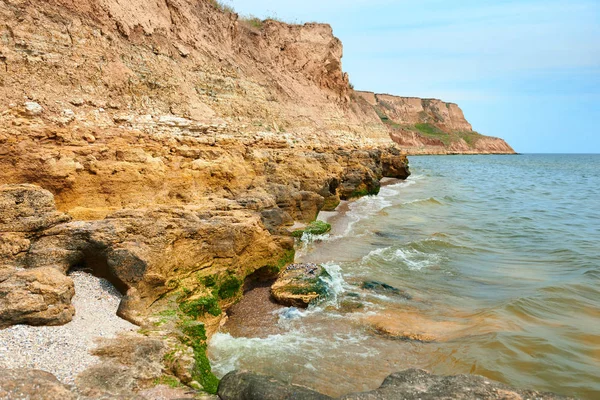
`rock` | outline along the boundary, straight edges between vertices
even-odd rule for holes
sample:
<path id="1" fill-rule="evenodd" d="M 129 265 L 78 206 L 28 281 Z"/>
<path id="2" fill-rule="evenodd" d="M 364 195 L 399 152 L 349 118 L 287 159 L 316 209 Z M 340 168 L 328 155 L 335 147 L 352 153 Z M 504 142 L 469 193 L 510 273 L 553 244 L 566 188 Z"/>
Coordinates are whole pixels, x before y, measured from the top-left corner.
<path id="1" fill-rule="evenodd" d="M 407 300 L 413 299 L 410 295 L 404 291 L 396 288 L 390 285 L 377 281 L 364 281 L 361 286 L 364 289 L 376 292 L 378 293 L 398 296 Z"/>
<path id="2" fill-rule="evenodd" d="M 455 400 L 476 400 L 485 399 L 521 400 L 530 399 L 549 400 L 570 399 L 565 397 L 551 393 L 519 389 L 515 389 L 508 386 L 477 375 L 463 375 L 449 376 L 433 375 L 424 370 L 414 369 L 409 369 L 389 375 L 378 389 L 368 392 L 347 394 L 339 400 L 436 400 L 440 399 Z M 274 378 L 244 371 L 233 371 L 226 375 L 221 382 L 218 393 L 222 400 L 240 400 L 327 399 L 331 398 L 300 386 L 284 383 Z"/>
<path id="3" fill-rule="evenodd" d="M 74 98 L 70 100 L 70 103 L 75 106 L 80 107 L 78 106 L 83 106 L 85 103 L 84 99 L 80 98 Z"/>
<path id="4" fill-rule="evenodd" d="M 445 376 L 433 375 L 423 370 L 409 369 L 404 371 L 395 373 L 387 377 L 379 388 L 373 391 L 342 396 L 340 400 L 394 400 L 398 399 L 409 400 L 429 400 L 448 399 L 465 400 L 494 399 L 513 400 L 536 399 L 567 399 L 559 395 L 528 390 L 514 389 L 508 386 L 477 375 L 467 375 Z"/>
<path id="5" fill-rule="evenodd" d="M 42 106 L 37 103 L 32 101 L 29 101 L 24 103 L 23 108 L 24 106 L 23 111 L 22 110 L 23 115 L 30 117 L 38 116 L 42 114 L 43 110 Z"/>
<path id="6" fill-rule="evenodd" d="M 90 143 L 94 143 L 96 140 L 95 136 L 89 133 L 87 133 L 83 135 L 83 139 L 87 142 Z"/>
<path id="7" fill-rule="evenodd" d="M 188 127 L 193 124 L 193 121 L 192 121 L 188 119 L 171 115 L 164 115 L 159 118 L 159 124 L 168 126 L 177 127 Z"/>
<path id="8" fill-rule="evenodd" d="M 271 377 L 256 374 L 242 371 L 233 371 L 224 376 L 219 384 L 218 395 L 223 400 L 323 400 L 332 399 L 332 398 L 319 393 L 299 385 L 287 384 Z"/>
<path id="9" fill-rule="evenodd" d="M 409 168 L 409 164 L 406 155 L 402 154 L 395 148 L 390 148 L 389 151 L 384 153 L 381 158 L 382 168 L 382 173 L 384 177 L 394 178 L 403 180 L 408 178 L 411 174 Z"/>
<path id="10" fill-rule="evenodd" d="M 19 185 L 0 185 L 0 233 L 5 232 L 34 232 L 43 230 L 60 223 L 69 221 L 70 217 L 63 213 L 57 211 L 52 193 L 37 186 L 28 184 L 23 184 Z"/>
<path id="11" fill-rule="evenodd" d="M 163 341 L 158 339 L 129 335 L 122 335 L 114 339 L 104 339 L 99 342 L 99 347 L 93 351 L 93 354 L 101 357 L 102 363 L 98 364 L 87 369 L 76 378 L 76 385 L 79 392 L 87 396 L 94 397 L 105 395 L 133 397 L 133 393 L 143 388 L 142 382 L 153 382 L 162 376 L 164 367 L 162 362 L 166 351 Z"/>
<path id="12" fill-rule="evenodd" d="M 493 332 L 498 329 L 491 324 L 485 325 L 476 323 L 482 321 L 471 321 L 467 319 L 458 321 L 454 320 L 440 320 L 430 316 L 416 307 L 404 306 L 400 308 L 390 308 L 363 316 L 361 320 L 368 326 L 378 334 L 393 340 L 407 340 L 424 342 L 443 341 L 451 340 L 468 335 L 481 334 Z"/>
<path id="13" fill-rule="evenodd" d="M 15 271 L 0 283 L 0 328 L 16 324 L 45 325 L 61 325 L 71 321 L 75 311 L 70 301 L 74 294 L 74 288 L 73 281 L 58 270 L 51 267 L 44 267 L 22 271 Z"/>
<path id="14" fill-rule="evenodd" d="M 16 399 L 41 400 L 74 400 L 78 398 L 75 394 L 71 392 L 69 387 L 60 383 L 55 376 L 47 372 L 39 370 L 17 369 L 0 369 L 0 399 L 5 399 L 9 400 Z"/>
<path id="15" fill-rule="evenodd" d="M 283 305 L 304 308 L 317 301 L 328 297 L 330 293 L 330 289 L 325 279 L 331 277 L 321 265 L 311 264 L 290 264 L 280 274 L 277 280 L 271 287 L 271 295 L 277 302 Z"/>

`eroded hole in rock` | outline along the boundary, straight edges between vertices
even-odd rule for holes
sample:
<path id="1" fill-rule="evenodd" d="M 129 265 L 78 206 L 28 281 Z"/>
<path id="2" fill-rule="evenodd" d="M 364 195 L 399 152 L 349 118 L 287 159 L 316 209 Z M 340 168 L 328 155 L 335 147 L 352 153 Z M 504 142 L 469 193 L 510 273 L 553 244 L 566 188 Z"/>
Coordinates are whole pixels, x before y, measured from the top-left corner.
<path id="1" fill-rule="evenodd" d="M 69 269 L 68 274 L 70 274 L 76 271 L 80 271 L 88 273 L 96 277 L 105 279 L 107 281 L 122 295 L 126 294 L 128 287 L 118 276 L 116 276 L 110 267 L 105 253 L 102 249 L 90 248 L 92 249 L 87 249 L 82 252 L 82 257 Z"/>

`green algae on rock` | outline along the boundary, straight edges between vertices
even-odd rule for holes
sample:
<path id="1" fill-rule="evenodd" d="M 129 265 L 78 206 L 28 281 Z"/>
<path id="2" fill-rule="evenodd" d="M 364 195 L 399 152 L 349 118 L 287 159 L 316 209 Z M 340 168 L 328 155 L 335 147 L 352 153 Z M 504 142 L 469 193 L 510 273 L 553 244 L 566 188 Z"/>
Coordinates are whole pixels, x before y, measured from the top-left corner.
<path id="1" fill-rule="evenodd" d="M 331 292 L 329 287 L 325 279 L 330 278 L 330 276 L 323 266 L 314 264 L 291 264 L 281 273 L 277 281 L 271 287 L 271 293 L 274 299 L 279 303 L 283 305 L 304 308 L 318 301 L 325 299 L 330 296 Z"/>

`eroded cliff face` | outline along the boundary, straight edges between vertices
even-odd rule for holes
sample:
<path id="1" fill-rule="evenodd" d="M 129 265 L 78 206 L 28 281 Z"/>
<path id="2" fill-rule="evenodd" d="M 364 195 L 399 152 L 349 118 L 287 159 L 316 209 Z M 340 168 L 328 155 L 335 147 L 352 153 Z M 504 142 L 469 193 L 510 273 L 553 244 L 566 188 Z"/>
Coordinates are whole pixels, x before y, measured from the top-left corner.
<path id="1" fill-rule="evenodd" d="M 444 102 L 437 99 L 424 99 L 412 97 L 402 97 L 370 92 L 355 92 L 364 102 L 372 106 L 379 117 L 389 130 L 391 138 L 405 151 L 410 154 L 513 154 L 514 150 L 502 139 L 482 135 L 474 131 L 471 125 L 466 119 L 463 112 L 457 104 Z"/>
<path id="2" fill-rule="evenodd" d="M 0 2 L 0 242 L 0 329 L 14 324 L 55 325 L 68 323 L 76 311 L 71 303 L 75 288 L 68 272 L 81 267 L 111 281 L 124 296 L 117 314 L 143 327 L 143 337 L 120 338 L 108 345 L 105 369 L 83 373 L 91 383 L 106 375 L 129 376 L 119 395 L 128 396 L 166 373 L 193 387 L 214 387 L 205 353 L 205 340 L 222 324 L 227 308 L 241 296 L 243 283 L 250 275 L 274 277 L 294 257 L 294 240 L 290 231 L 293 224 L 313 221 L 321 209 L 333 210 L 341 200 L 378 192 L 382 176 L 404 179 L 409 175 L 407 158 L 392 142 L 384 126 L 365 127 L 374 110 L 356 105 L 341 67 L 342 47 L 328 25 L 310 24 L 292 26 L 271 20 L 254 25 L 220 9 L 210 1 L 175 0 L 146 2 L 141 0 L 35 1 L 8 0 Z M 142 353 L 147 346 L 159 349 L 154 353 L 151 371 L 112 359 L 126 347 Z M 83 393 L 91 397 L 117 393 L 95 383 Z M 168 352 L 170 361 L 157 369 L 155 364 Z M 163 311 L 173 318 L 164 324 Z"/>
<path id="3" fill-rule="evenodd" d="M 252 23 L 220 9 L 209 0 L 91 0 L 5 0 L 0 2 L 0 265 L 0 328 L 15 324 L 52 325 L 68 323 L 73 315 L 73 283 L 67 272 L 82 267 L 110 280 L 123 295 L 118 315 L 144 327 L 146 338 L 124 338 L 108 344 L 113 376 L 142 371 L 143 378 L 132 376 L 119 394 L 127 397 L 165 372 L 190 385 L 211 386 L 204 355 L 206 338 L 216 331 L 225 317 L 224 311 L 242 295 L 242 283 L 250 276 L 274 276 L 294 258 L 291 225 L 313 221 L 320 210 L 333 210 L 340 201 L 378 192 L 381 177 L 404 179 L 410 174 L 404 149 L 461 150 L 462 142 L 426 143 L 420 133 L 394 129 L 378 115 L 379 101 L 369 103 L 352 91 L 341 66 L 342 46 L 327 24 L 288 25 L 274 20 Z M 414 125 L 434 107 L 395 101 L 393 121 Z M 131 360 L 112 360 L 153 346 L 152 372 L 130 366 Z M 468 125 L 457 107 L 435 106 L 444 111 L 444 129 L 461 130 Z M 91 381 L 110 372 L 97 370 L 83 374 Z M 102 396 L 107 388 L 92 387 L 89 396 Z M 169 353 L 169 365 L 154 365 Z M 163 311 L 174 317 L 164 324 Z M 490 144 L 474 148 L 488 152 Z M 478 138 L 475 147 L 489 139 Z"/>
<path id="4" fill-rule="evenodd" d="M 266 131 L 295 133 L 307 140 L 342 143 L 364 142 L 366 138 L 382 144 L 390 140 L 385 129 L 364 129 L 362 110 L 350 102 L 348 78 L 341 70 L 342 44 L 333 34 L 330 26 L 322 24 L 289 25 L 275 21 L 265 21 L 259 28 L 240 20 L 236 14 L 221 12 L 208 1 L 134 1 L 122 2 L 111 0 L 79 1 L 5 1 L 0 4 L 0 16 L 5 23 L 0 29 L 2 70 L 1 105 L 4 110 L 21 106 L 28 98 L 44 107 L 45 122 L 69 125 L 69 119 L 97 127 L 118 126 L 132 115 L 146 115 L 151 119 L 166 115 L 174 115 L 210 125 L 221 125 L 229 132 L 252 133 Z"/>

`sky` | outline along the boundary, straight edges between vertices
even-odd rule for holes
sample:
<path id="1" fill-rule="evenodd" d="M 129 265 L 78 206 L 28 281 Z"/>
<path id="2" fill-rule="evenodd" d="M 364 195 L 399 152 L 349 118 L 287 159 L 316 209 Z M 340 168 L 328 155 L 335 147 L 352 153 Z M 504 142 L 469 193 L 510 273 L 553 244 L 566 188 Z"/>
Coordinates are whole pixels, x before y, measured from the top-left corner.
<path id="1" fill-rule="evenodd" d="M 356 89 L 405 96 L 435 98 L 458 103 L 476 131 L 488 135 L 502 137 L 520 153 L 600 153 L 600 0 L 494 0 L 417 0 L 312 0 L 292 1 L 270 0 L 222 0 L 242 15 L 253 15 L 261 18 L 276 17 L 288 22 L 325 22 L 331 24 L 335 34 L 344 44 L 343 68 Z"/>

